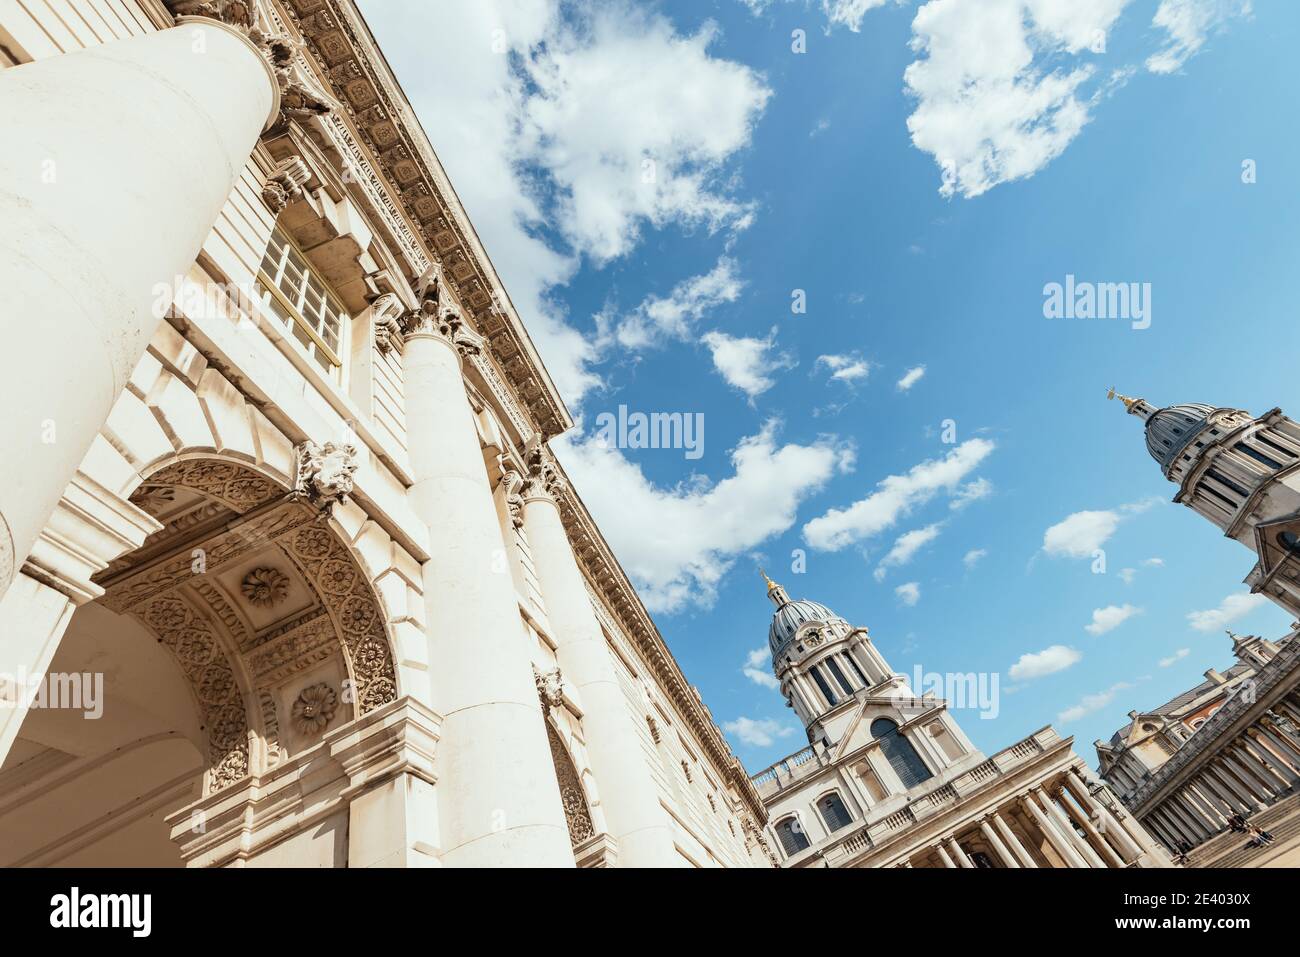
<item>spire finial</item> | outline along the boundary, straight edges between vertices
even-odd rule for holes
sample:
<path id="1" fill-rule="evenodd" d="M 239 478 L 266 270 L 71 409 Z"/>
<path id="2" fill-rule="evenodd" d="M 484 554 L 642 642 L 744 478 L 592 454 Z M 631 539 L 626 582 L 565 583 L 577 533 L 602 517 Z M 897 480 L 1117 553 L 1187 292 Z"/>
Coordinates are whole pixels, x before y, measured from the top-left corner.
<path id="1" fill-rule="evenodd" d="M 777 608 L 782 607 L 790 601 L 789 597 L 782 586 L 772 580 L 760 566 L 759 571 L 767 585 L 767 596 Z"/>
<path id="2" fill-rule="evenodd" d="M 1117 393 L 1113 386 L 1108 390 L 1107 399 L 1112 400 L 1117 398 L 1122 401 L 1128 411 L 1132 412 L 1134 406 L 1142 400 L 1136 399 Z"/>

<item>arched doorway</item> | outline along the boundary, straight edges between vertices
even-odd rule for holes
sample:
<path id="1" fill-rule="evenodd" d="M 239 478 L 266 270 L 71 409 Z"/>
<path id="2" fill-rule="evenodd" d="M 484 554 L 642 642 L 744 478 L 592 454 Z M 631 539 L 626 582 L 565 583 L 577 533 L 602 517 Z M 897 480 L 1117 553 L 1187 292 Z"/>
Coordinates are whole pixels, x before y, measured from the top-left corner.
<path id="1" fill-rule="evenodd" d="M 204 454 L 181 455 L 155 466 L 130 499 L 160 526 L 138 549 L 120 557 L 94 579 L 106 593 L 74 614 L 49 671 L 84 683 L 85 699 L 99 715 L 67 707 L 33 707 L 0 774 L 0 864 L 180 865 L 183 861 L 166 819 L 190 804 L 265 772 L 319 742 L 323 734 L 397 699 L 397 678 L 382 600 L 326 510 L 291 492 L 288 483 L 248 463 Z"/>

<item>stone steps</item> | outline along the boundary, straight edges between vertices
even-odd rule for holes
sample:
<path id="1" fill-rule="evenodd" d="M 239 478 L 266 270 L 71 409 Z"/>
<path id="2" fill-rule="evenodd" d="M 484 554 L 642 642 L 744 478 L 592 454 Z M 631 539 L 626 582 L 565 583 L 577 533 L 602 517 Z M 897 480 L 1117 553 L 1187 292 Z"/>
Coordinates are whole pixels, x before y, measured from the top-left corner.
<path id="1" fill-rule="evenodd" d="M 1253 847 L 1249 845 L 1250 838 L 1244 834 L 1228 831 L 1195 848 L 1188 856 L 1186 866 L 1191 868 L 1204 867 L 1244 867 L 1252 859 L 1267 852 L 1270 847 Z M 1294 794 L 1251 816 L 1249 822 L 1274 835 L 1273 849 L 1300 833 L 1300 799 L 1300 794 Z"/>

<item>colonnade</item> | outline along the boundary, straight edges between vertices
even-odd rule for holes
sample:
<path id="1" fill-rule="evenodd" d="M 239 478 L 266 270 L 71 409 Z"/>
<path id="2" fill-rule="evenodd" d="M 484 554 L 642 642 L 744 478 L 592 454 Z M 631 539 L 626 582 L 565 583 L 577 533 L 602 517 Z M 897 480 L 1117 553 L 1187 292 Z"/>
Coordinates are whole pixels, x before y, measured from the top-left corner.
<path id="1" fill-rule="evenodd" d="M 1300 778 L 1300 692 L 1294 691 L 1277 701 L 1252 725 L 1198 760 L 1195 769 L 1173 793 L 1142 813 L 1142 822 L 1168 848 L 1175 851 L 1198 845 L 1228 828 L 1229 819 L 1235 815 L 1247 817 L 1293 791 Z"/>
<path id="2" fill-rule="evenodd" d="M 279 116 L 280 87 L 266 55 L 241 28 L 214 19 L 182 17 L 174 28 L 0 71 L 0 124 L 7 142 L 0 159 L 0 279 L 6 291 L 0 330 L 12 359 L 0 381 L 0 456 L 17 466 L 0 486 L 0 675 L 44 672 L 73 607 L 21 569 L 163 318 L 152 310 L 157 284 L 188 273 L 265 128 Z M 535 865 L 572 867 L 574 860 L 532 669 L 532 654 L 503 552 L 506 547 L 461 366 L 463 354 L 478 347 L 451 306 L 444 302 L 417 317 L 406 332 L 403 357 L 412 509 L 427 529 L 431 555 L 422 568 L 430 688 L 403 691 L 428 701 L 442 715 L 436 761 L 440 862 L 454 866 Z M 536 482 L 523 511 L 561 668 L 580 698 L 588 751 L 622 865 L 669 865 L 677 860 L 669 818 L 660 801 L 551 489 Z M 10 714 L 0 730 L 0 762 L 13 741 L 21 715 Z"/>

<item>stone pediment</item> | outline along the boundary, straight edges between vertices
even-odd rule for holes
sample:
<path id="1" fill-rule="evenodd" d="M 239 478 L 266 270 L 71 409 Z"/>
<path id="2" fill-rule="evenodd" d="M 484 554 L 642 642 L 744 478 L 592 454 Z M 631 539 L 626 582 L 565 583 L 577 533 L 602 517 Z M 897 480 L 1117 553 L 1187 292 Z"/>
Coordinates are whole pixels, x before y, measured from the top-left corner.
<path id="1" fill-rule="evenodd" d="M 1278 536 L 1285 532 L 1292 532 L 1300 537 L 1300 512 L 1282 518 L 1258 524 L 1254 527 L 1255 546 L 1263 579 L 1271 576 L 1290 554 L 1278 541 Z"/>

